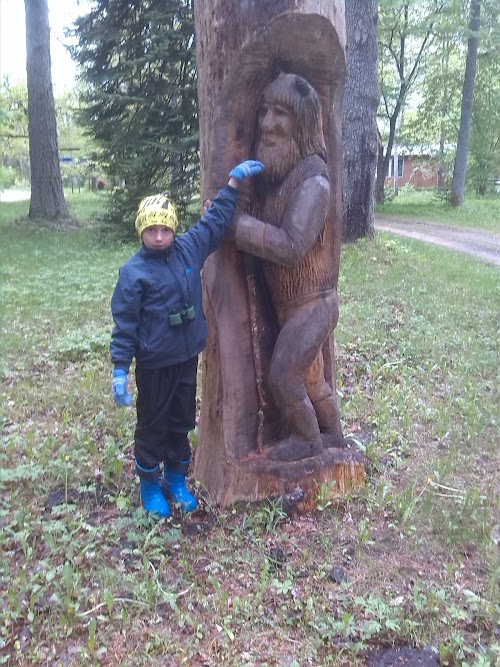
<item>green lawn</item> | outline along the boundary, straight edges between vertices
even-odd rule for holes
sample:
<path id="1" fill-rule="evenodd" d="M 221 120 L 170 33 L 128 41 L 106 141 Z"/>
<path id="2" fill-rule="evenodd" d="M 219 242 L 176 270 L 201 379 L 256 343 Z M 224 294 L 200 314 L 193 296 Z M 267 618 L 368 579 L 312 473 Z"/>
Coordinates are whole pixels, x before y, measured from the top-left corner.
<path id="1" fill-rule="evenodd" d="M 338 388 L 344 429 L 370 457 L 366 487 L 332 504 L 319 488 L 317 510 L 304 517 L 287 517 L 278 500 L 220 510 L 201 494 L 201 512 L 156 523 L 140 510 L 132 454 L 134 411 L 113 406 L 108 348 L 111 325 L 109 302 L 119 268 L 136 246 L 98 246 L 92 223 L 59 230 L 17 219 L 27 211 L 27 204 L 0 204 L 2 312 L 2 441 L 0 475 L 0 596 L 1 600 L 0 665 L 137 665 L 265 667 L 366 666 L 370 650 L 394 645 L 429 646 L 440 655 L 442 665 L 496 666 L 499 658 L 499 506 L 498 321 L 500 286 L 498 269 L 459 253 L 378 233 L 375 242 L 362 241 L 343 248 L 340 284 L 341 314 L 336 336 Z M 103 204 L 97 195 L 74 196 L 73 215 L 96 219 L 91 210 Z M 338 582 L 334 568 L 340 568 L 346 580 Z"/>
<path id="2" fill-rule="evenodd" d="M 455 226 L 492 231 L 500 234 L 500 195 L 484 197 L 467 196 L 462 208 L 452 208 L 444 198 L 439 198 L 434 190 L 416 190 L 409 188 L 401 188 L 398 196 L 382 205 L 377 206 L 376 214 L 379 218 L 388 215 L 410 219 L 427 221 Z"/>

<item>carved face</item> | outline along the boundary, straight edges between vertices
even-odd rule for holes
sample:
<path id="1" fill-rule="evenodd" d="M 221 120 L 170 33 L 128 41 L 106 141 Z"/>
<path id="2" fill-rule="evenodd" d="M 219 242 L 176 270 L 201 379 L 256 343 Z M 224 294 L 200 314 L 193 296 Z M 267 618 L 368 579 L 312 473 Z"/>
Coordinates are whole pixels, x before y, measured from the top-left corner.
<path id="1" fill-rule="evenodd" d="M 290 73 L 282 73 L 264 89 L 259 108 L 256 157 L 265 164 L 266 168 L 262 177 L 271 182 L 280 182 L 301 157 L 316 154 L 326 161 L 326 150 L 323 132 L 321 102 L 317 92 L 303 77 Z"/>
<path id="2" fill-rule="evenodd" d="M 257 146 L 256 157 L 265 164 L 266 169 L 263 175 L 265 179 L 274 182 L 281 181 L 300 158 L 299 150 L 294 137 L 294 131 L 295 125 L 293 112 L 285 105 L 276 100 L 271 87 L 264 92 L 258 115 L 259 141 Z"/>
<path id="3" fill-rule="evenodd" d="M 267 147 L 272 147 L 281 142 L 286 138 L 293 136 L 294 126 L 294 121 L 291 110 L 284 105 L 274 101 L 268 91 L 267 95 L 265 94 L 259 109 L 258 123 L 261 135 L 261 142 Z"/>

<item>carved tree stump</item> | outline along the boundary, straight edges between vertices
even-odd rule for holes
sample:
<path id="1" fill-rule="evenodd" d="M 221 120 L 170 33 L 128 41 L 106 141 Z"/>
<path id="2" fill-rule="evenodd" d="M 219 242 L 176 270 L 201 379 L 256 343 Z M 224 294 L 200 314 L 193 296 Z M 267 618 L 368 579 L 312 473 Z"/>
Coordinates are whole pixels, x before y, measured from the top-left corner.
<path id="1" fill-rule="evenodd" d="M 341 145 L 342 102 L 345 72 L 345 28 L 343 0 L 277 0 L 273 2 L 227 2 L 223 0 L 199 0 L 195 3 L 202 179 L 202 200 L 212 197 L 227 180 L 230 168 L 250 156 L 258 100 L 265 87 L 279 70 L 295 73 L 308 80 L 320 95 L 332 197 L 328 238 L 337 278 L 342 230 Z M 255 302 L 255 285 L 245 256 L 228 239 L 208 260 L 204 269 L 205 310 L 209 325 L 209 340 L 203 356 L 202 401 L 199 444 L 195 459 L 195 475 L 216 502 L 227 505 L 239 500 L 257 500 L 286 493 L 299 485 L 305 492 L 304 509 L 312 507 L 321 484 L 335 481 L 334 493 L 344 493 L 349 487 L 363 483 L 365 476 L 364 458 L 347 448 L 327 448 L 319 455 L 291 462 L 269 460 L 263 454 L 269 430 L 270 413 L 263 415 L 262 382 L 272 345 L 272 333 L 262 305 Z M 323 348 L 326 381 L 335 389 L 333 335 Z M 251 199 L 252 192 L 243 193 L 241 206 Z"/>

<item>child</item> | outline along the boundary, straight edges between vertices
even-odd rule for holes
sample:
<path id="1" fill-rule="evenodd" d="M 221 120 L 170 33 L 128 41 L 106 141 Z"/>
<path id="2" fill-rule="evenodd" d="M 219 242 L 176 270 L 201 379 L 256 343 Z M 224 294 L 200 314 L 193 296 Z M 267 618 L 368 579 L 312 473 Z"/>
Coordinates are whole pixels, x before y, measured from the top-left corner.
<path id="1" fill-rule="evenodd" d="M 177 216 L 173 204 L 163 195 L 147 197 L 140 204 L 135 225 L 142 242 L 140 250 L 121 268 L 111 304 L 115 325 L 110 346 L 113 365 L 113 397 L 118 406 L 129 406 L 133 399 L 127 387 L 129 367 L 136 357 L 137 415 L 134 451 L 143 504 L 146 510 L 165 518 L 171 514 L 169 500 L 178 503 L 183 511 L 194 511 L 198 501 L 187 489 L 185 480 L 191 456 L 188 433 L 195 426 L 196 386 L 198 355 L 206 345 L 207 325 L 202 306 L 201 270 L 206 259 L 217 247 L 230 227 L 239 196 L 238 182 L 261 171 L 265 167 L 259 161 L 247 160 L 233 169 L 227 186 L 221 189 L 200 221 L 184 234 L 176 237 Z M 163 475 L 159 464 L 163 462 Z"/>

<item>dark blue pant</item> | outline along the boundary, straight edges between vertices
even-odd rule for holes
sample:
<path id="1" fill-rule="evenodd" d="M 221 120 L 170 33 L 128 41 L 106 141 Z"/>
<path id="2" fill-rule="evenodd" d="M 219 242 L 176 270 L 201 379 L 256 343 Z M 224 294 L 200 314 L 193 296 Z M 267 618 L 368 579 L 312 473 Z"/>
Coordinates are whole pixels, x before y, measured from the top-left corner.
<path id="1" fill-rule="evenodd" d="M 162 461 L 171 469 L 185 472 L 186 464 L 191 455 L 190 446 L 187 435 L 195 426 L 197 373 L 198 357 L 194 357 L 185 362 L 158 369 L 144 369 L 139 366 L 136 367 L 136 383 L 138 392 L 136 405 L 137 413 L 137 423 L 135 433 L 135 459 L 142 468 L 153 469 Z"/>

